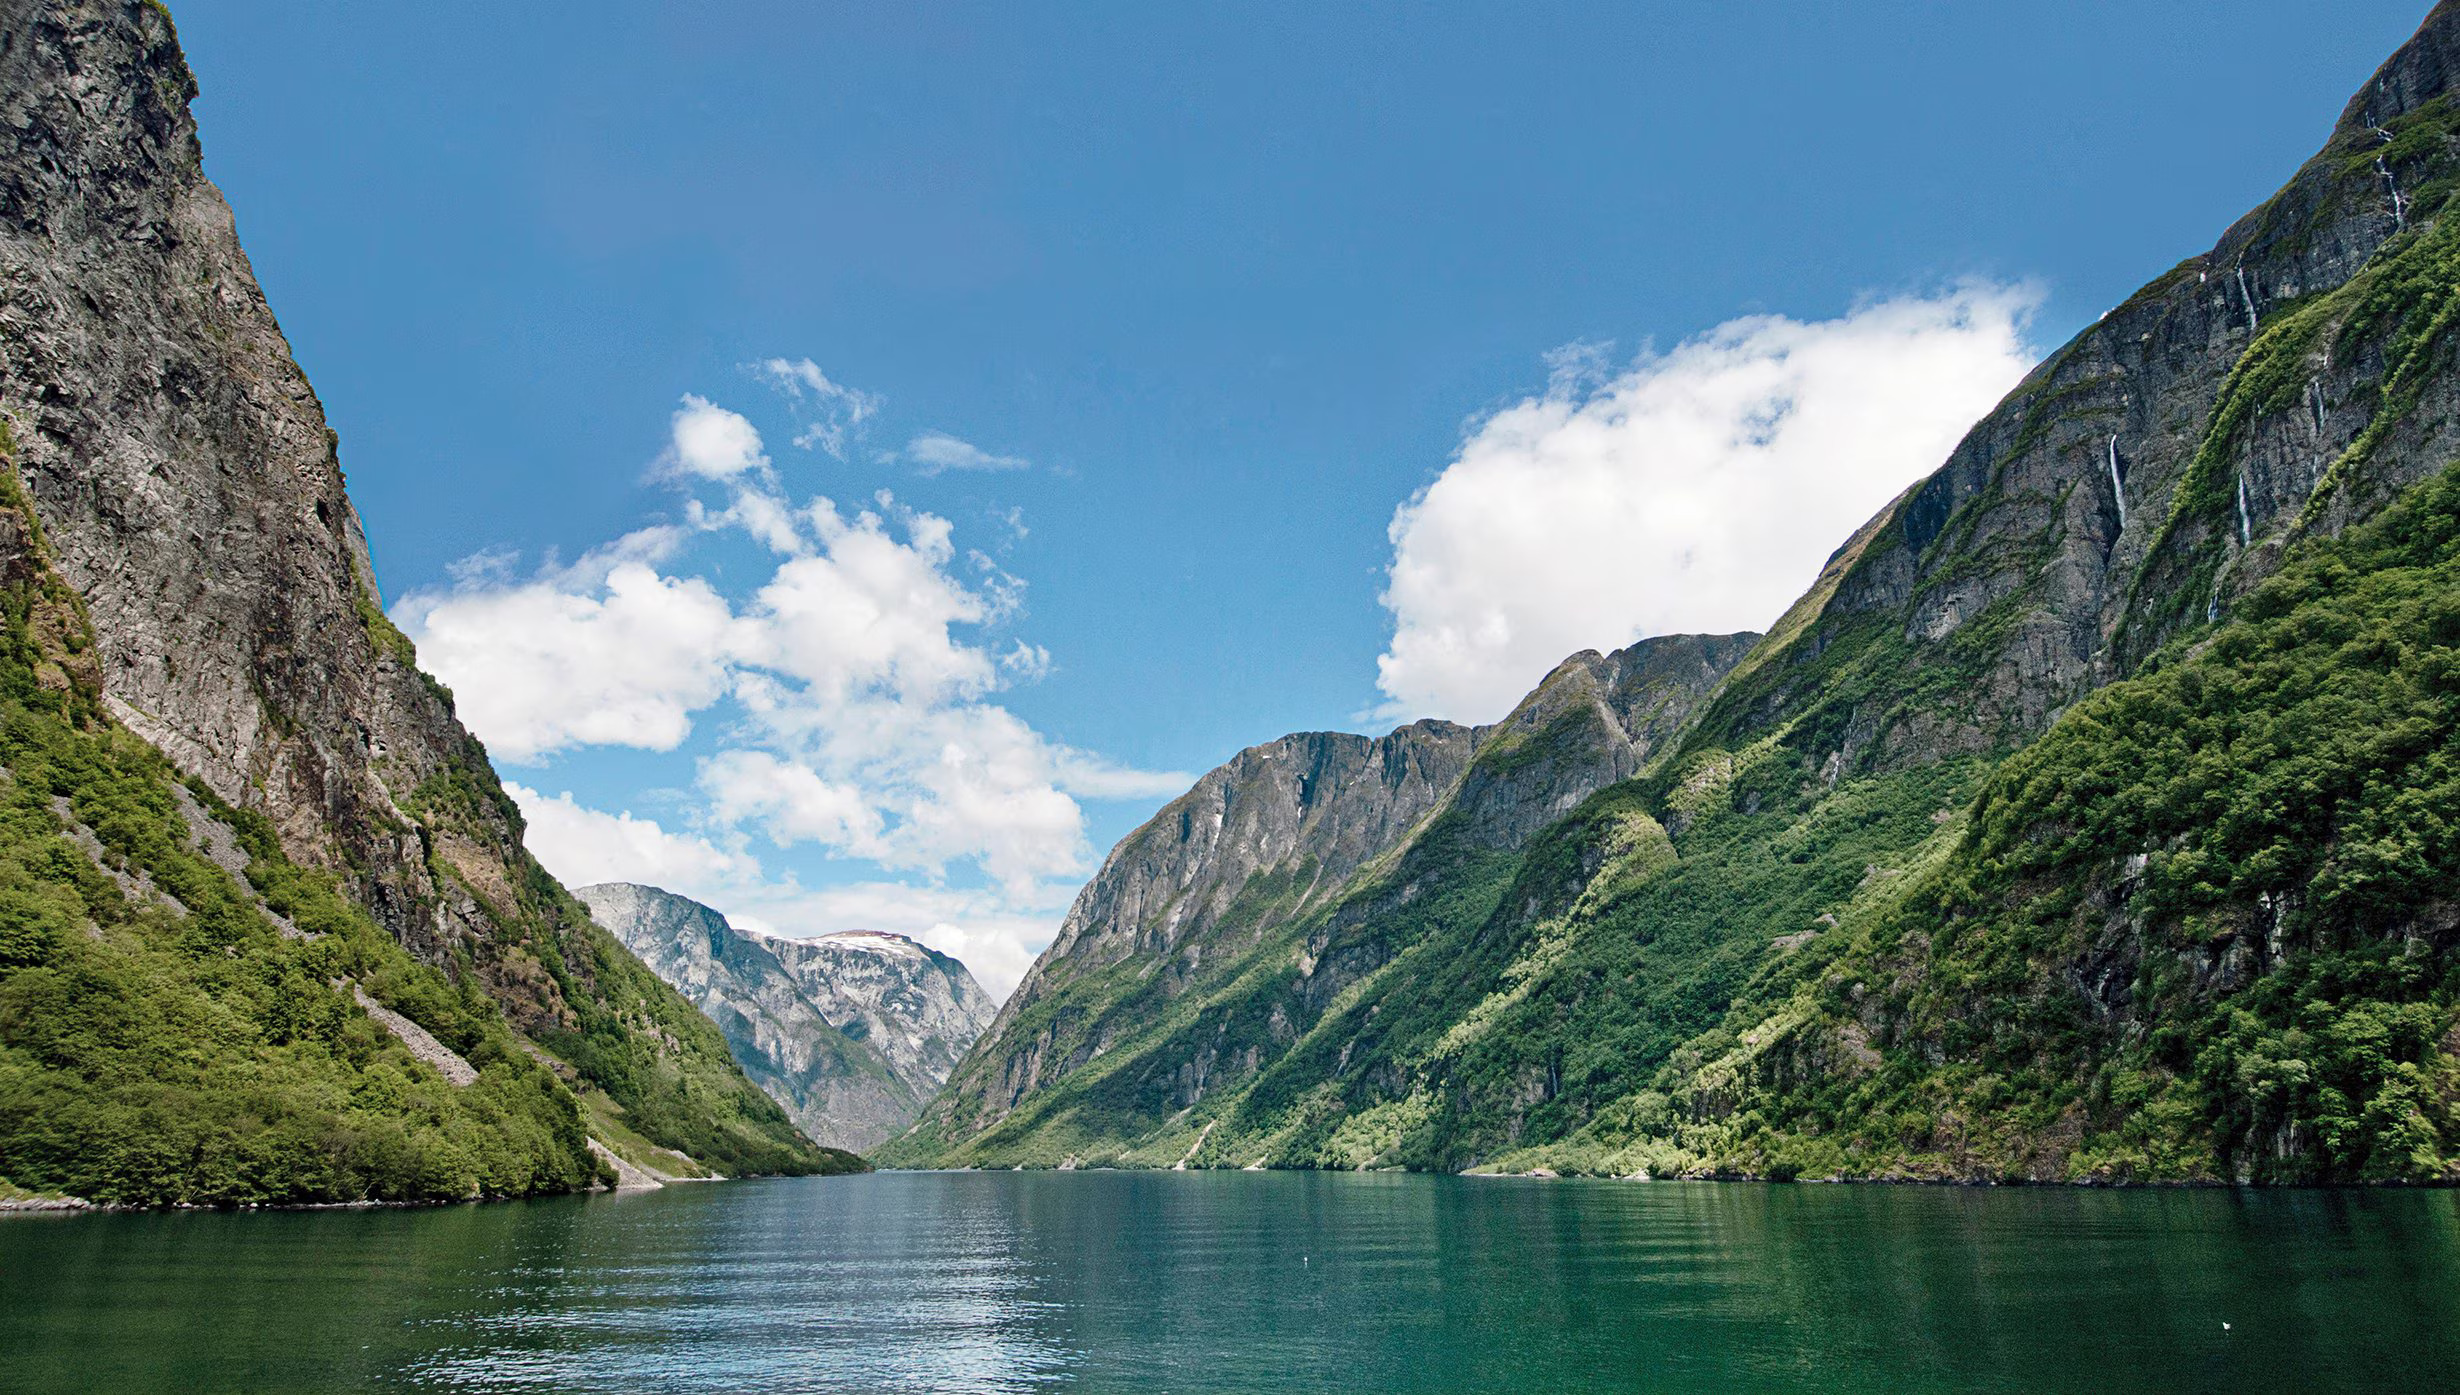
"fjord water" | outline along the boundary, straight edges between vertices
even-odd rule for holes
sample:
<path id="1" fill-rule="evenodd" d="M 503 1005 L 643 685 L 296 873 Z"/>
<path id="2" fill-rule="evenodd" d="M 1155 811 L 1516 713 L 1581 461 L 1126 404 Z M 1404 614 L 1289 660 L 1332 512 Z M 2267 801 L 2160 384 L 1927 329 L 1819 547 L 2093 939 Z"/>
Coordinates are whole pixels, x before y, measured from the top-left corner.
<path id="1" fill-rule="evenodd" d="M 345 1389 L 631 1391 L 2107 1391 L 2426 1390 L 2460 1385 L 2460 1198 L 2449 1192 L 2083 1191 L 1576 1182 L 1327 1174 L 911 1173 L 671 1188 L 660 1193 L 430 1210 L 10 1218 L 0 1225 L 0 1389 L 289 1392 Z"/>

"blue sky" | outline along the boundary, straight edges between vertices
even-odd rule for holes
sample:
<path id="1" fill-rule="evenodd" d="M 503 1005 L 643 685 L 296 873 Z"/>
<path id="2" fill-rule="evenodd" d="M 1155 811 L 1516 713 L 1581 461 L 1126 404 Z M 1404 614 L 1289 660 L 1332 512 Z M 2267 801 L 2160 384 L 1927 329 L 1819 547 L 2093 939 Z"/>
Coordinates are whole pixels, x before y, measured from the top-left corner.
<path id="1" fill-rule="evenodd" d="M 2060 5 L 840 6 L 356 6 L 181 0 L 208 171 L 228 192 L 259 276 L 330 412 L 387 595 L 452 671 L 560 873 L 668 879 L 749 919 L 797 932 L 873 922 L 952 947 L 1004 990 L 1098 855 L 1190 773 L 1289 729 L 1379 727 L 1420 712 L 1486 719 L 1566 651 L 1666 629 L 1759 626 L 1872 504 L 1919 474 L 2035 353 L 2211 239 L 2314 150 L 2348 94 L 2423 16 L 2423 2 Z"/>

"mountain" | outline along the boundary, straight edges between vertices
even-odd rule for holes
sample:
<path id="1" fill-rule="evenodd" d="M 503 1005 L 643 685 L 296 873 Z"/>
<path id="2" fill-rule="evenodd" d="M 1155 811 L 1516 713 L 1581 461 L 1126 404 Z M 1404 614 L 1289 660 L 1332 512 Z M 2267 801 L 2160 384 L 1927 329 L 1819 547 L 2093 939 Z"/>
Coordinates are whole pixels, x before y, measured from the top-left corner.
<path id="1" fill-rule="evenodd" d="M 1443 722 L 1416 722 L 1378 740 L 1342 733 L 1298 734 L 1239 754 L 1122 841 L 1074 903 L 1058 934 L 913 1132 L 883 1155 L 901 1159 L 1060 1161 L 1097 1142 L 1126 1136 L 1246 1084 L 1330 1003 L 1382 970 L 1420 922 L 1450 922 L 1469 909 L 1459 897 L 1419 898 L 1431 866 L 1502 867 L 1539 830 L 1638 769 L 1755 640 L 1753 635 L 1654 638 L 1608 656 L 1587 651 L 1566 661 L 1500 724 L 1474 729 Z M 1142 1161 L 1175 1162 L 1186 1143 L 1168 1130 Z"/>
<path id="2" fill-rule="evenodd" d="M 892 1158 L 910 1161 L 1490 1168 L 1658 1174 L 2073 1180 L 2448 1180 L 2460 1176 L 2460 943 L 2455 593 L 2460 313 L 2460 10 L 2443 3 L 2351 101 L 2321 150 L 2272 198 L 2051 355 L 1928 476 L 1853 534 L 1807 594 L 1625 771 L 1545 761 L 1516 775 L 1530 808 L 1569 810 L 1516 842 L 1481 839 L 1455 804 L 1326 886 L 1306 863 L 1223 862 L 1219 945 L 1172 935 L 1171 908 L 1088 893 L 1019 996 Z M 1173 811 L 1127 840 L 1096 882 L 1124 888 L 1183 824 Z M 1204 867 L 1171 867 L 1171 885 L 1210 886 Z"/>
<path id="3" fill-rule="evenodd" d="M 994 1007 L 963 964 L 900 935 L 850 930 L 803 941 L 739 929 L 710 907 L 651 886 L 606 882 L 574 890 L 595 919 L 718 1024 L 737 1063 L 811 1138 L 857 1152 L 872 1148 L 907 1127 L 993 1017 Z"/>
<path id="4" fill-rule="evenodd" d="M 16 1186 L 136 1203 L 443 1197 L 572 1189 L 606 1175 L 596 1150 L 674 1171 L 842 1171 L 860 1160 L 812 1145 L 733 1065 L 715 1028 L 604 932 L 523 850 L 521 819 L 451 704 L 383 614 L 331 431 L 252 274 L 222 196 L 204 176 L 189 103 L 197 90 L 162 6 L 117 0 L 0 0 L 0 445 L 7 633 L 0 682 L 0 759 L 8 768 L 0 885 L 8 945 L 0 957 L 0 1174 Z"/>

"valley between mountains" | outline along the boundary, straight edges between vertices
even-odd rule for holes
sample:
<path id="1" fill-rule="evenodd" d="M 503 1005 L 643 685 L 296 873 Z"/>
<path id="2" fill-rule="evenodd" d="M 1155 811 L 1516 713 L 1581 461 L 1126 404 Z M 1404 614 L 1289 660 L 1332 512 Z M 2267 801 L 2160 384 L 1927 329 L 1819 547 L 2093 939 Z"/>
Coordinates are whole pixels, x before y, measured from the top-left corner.
<path id="1" fill-rule="evenodd" d="M 382 604 L 334 434 L 267 305 L 196 143 L 193 79 L 160 4 L 0 0 L 0 1107 L 0 1202 L 38 1197 L 132 1206 L 435 1201 L 542 1195 L 669 1179 L 910 1167 L 1323 1168 L 1949 1181 L 2303 1183 L 2460 1181 L 2460 230 L 2460 3 L 2440 3 L 2274 195 L 2054 352 L 1937 467 L 1853 533 L 1767 633 L 1665 635 L 1564 659 L 1499 723 L 1292 735 L 1241 751 L 1113 848 L 1015 994 L 995 1005 L 958 961 L 895 935 L 768 936 L 661 888 L 619 881 L 567 890 L 527 852 L 520 809 Z"/>

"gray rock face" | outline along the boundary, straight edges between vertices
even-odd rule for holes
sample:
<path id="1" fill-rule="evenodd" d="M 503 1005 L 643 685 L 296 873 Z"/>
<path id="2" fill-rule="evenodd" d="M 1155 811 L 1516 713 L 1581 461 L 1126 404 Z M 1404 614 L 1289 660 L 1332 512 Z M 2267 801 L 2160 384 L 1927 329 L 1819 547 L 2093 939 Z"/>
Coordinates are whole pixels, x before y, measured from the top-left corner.
<path id="1" fill-rule="evenodd" d="M 770 1143 L 801 1149 L 704 1032 L 644 1031 L 644 1022 L 689 1012 L 598 931 L 523 849 L 521 820 L 443 688 L 417 670 L 410 644 L 383 618 L 360 521 L 345 492 L 336 441 L 253 276 L 222 195 L 205 177 L 189 103 L 197 90 L 163 6 L 134 0 L 0 0 L 0 422 L 61 574 L 88 609 L 108 711 L 232 804 L 267 816 L 294 862 L 328 871 L 408 950 L 480 985 L 534 1041 L 564 1040 L 604 1012 L 646 1052 L 680 1062 L 706 1091 L 668 1116 L 680 1120 L 720 1097 L 757 1108 Z"/>
<path id="2" fill-rule="evenodd" d="M 712 908 L 656 887 L 610 882 L 576 890 L 595 918 L 717 1023 L 738 1063 L 816 1142 L 865 1152 L 905 1128 L 992 1018 L 993 1005 L 961 963 L 900 936 L 859 930 L 800 941 L 737 929 Z"/>
<path id="3" fill-rule="evenodd" d="M 2416 345 L 2401 321 L 2449 272 L 2421 196 L 2442 189 L 2460 159 L 2448 87 L 2460 49 L 2460 18 L 2447 3 L 2350 101 L 2326 144 L 2270 199 L 2054 353 L 1966 436 L 1946 462 L 1862 531 L 1754 664 L 1753 682 L 1732 685 L 1698 736 L 1728 746 L 1794 721 L 1835 770 L 1894 768 L 2023 744 L 2083 695 L 2133 671 L 2169 637 L 2220 614 L 2276 569 L 2284 549 L 2303 535 L 2336 534 L 2460 452 L 2460 378 L 2431 368 L 2439 330 Z M 1870 652 L 1874 680 L 1852 693 L 1831 681 L 1845 654 Z M 1927 679 L 1937 696 L 1907 703 Z"/>
<path id="4" fill-rule="evenodd" d="M 1243 751 L 1121 841 L 1074 903 L 1060 930 L 927 1113 L 925 1122 L 949 1143 L 998 1124 L 1031 1092 L 1049 1087 L 1163 1014 L 1190 986 L 1234 972 L 1299 919 L 1324 907 L 1370 864 L 1395 857 L 1438 818 L 1449 818 L 1455 836 L 1498 852 L 1510 852 L 1594 792 L 1634 773 L 1759 638 L 1743 635 L 1655 637 L 1608 655 L 1585 651 L 1565 661 L 1503 721 L 1481 729 L 1428 719 L 1375 739 L 1343 733 L 1302 733 Z M 1303 950 L 1309 999 L 1326 1000 L 1377 963 L 1384 950 L 1341 943 L 1337 923 L 1321 929 Z M 1168 1068 L 1208 1080 L 1223 1054 L 1253 1064 L 1262 1048 L 1224 1040 Z M 1268 1017 L 1258 1031 L 1287 1035 Z"/>
<path id="5" fill-rule="evenodd" d="M 0 24 L 0 403 L 18 444 L 18 465 L 68 581 L 87 601 L 98 641 L 106 696 L 113 714 L 231 802 L 270 815 L 294 859 L 350 874 L 388 931 L 433 956 L 504 939 L 482 899 L 503 908 L 525 872 L 508 806 L 480 802 L 452 822 L 411 813 L 420 786 L 487 762 L 454 718 L 449 697 L 417 671 L 380 617 L 366 545 L 318 399 L 294 361 L 239 245 L 229 208 L 204 174 L 187 102 L 196 91 L 163 11 L 143 4 L 3 2 Z M 493 985 L 531 1024 L 567 1015 L 553 983 L 506 964 Z"/>

